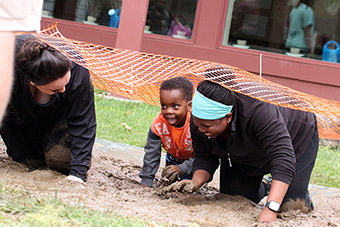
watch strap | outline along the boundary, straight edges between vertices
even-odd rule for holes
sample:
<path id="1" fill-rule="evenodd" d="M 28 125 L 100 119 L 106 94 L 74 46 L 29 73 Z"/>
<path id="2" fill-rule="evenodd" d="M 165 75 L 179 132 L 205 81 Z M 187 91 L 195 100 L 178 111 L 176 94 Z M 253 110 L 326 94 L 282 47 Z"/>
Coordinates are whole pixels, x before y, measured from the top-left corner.
<path id="1" fill-rule="evenodd" d="M 281 212 L 281 205 L 278 203 L 272 200 L 268 202 L 267 202 L 265 206 L 266 207 L 267 207 L 272 211 L 277 212 Z"/>

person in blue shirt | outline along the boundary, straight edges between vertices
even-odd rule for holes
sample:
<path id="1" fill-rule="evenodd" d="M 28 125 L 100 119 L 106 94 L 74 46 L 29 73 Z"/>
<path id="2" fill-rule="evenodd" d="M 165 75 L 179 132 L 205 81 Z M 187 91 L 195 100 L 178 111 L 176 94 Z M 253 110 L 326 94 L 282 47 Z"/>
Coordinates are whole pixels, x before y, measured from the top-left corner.
<path id="1" fill-rule="evenodd" d="M 290 14 L 290 19 L 288 35 L 286 42 L 286 48 L 298 48 L 304 53 L 311 53 L 313 50 L 313 45 L 314 21 L 314 13 L 312 7 L 308 6 L 309 0 L 297 0 Z"/>

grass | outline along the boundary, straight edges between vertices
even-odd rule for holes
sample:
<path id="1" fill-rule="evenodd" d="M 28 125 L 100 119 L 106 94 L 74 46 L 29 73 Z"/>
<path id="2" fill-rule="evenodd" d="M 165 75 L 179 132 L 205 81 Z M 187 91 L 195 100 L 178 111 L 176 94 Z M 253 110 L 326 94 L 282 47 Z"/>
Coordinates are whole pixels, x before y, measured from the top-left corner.
<path id="1" fill-rule="evenodd" d="M 0 226 L 60 226 L 120 226 L 124 227 L 135 226 L 159 226 L 149 220 L 137 218 L 122 217 L 110 211 L 106 211 L 92 210 L 86 207 L 69 205 L 65 204 L 56 198 L 38 198 L 31 196 L 29 192 L 21 191 L 5 186 L 0 183 Z M 96 95 L 95 102 L 96 100 L 97 130 L 97 137 L 103 139 L 143 147 L 146 141 L 146 136 L 150 126 L 154 118 L 159 112 L 159 107 L 148 105 L 144 103 L 126 102 L 102 98 Z"/>
<path id="2" fill-rule="evenodd" d="M 139 102 L 118 101 L 113 99 L 102 98 L 97 95 L 95 99 L 96 105 L 97 129 L 97 137 L 103 139 L 121 143 L 129 144 L 135 146 L 144 147 L 147 138 L 147 134 L 153 120 L 160 111 L 160 107 L 158 107 Z"/>
<path id="3" fill-rule="evenodd" d="M 66 227 L 71 226 L 122 226 L 120 227 L 148 226 L 147 222 L 141 219 L 122 217 L 110 212 L 92 210 L 88 208 L 80 206 L 72 206 L 64 204 L 59 200 L 55 198 L 36 198 L 30 195 L 29 192 L 25 192 L 12 189 L 0 184 L 0 226 L 37 226 L 41 227 L 60 226 Z"/>
<path id="4" fill-rule="evenodd" d="M 19 191 L 0 184 L 0 226 L 60 226 L 65 227 L 72 226 L 119 226 L 123 227 L 136 226 L 159 226 L 149 221 L 136 218 L 123 217 L 118 215 L 111 211 L 106 211 L 92 210 L 86 207 L 80 206 L 69 205 L 62 203 L 58 198 L 37 198 L 24 191 Z M 99 138 L 142 147 L 145 145 L 148 130 L 154 118 L 159 113 L 160 107 L 152 106 L 143 103 L 127 102 L 118 101 L 113 99 L 105 99 L 96 95 L 96 110 L 98 127 L 97 136 Z M 337 149 L 321 146 L 312 175 L 310 183 L 330 187 L 335 187 L 340 188 L 340 153 Z"/>
<path id="5" fill-rule="evenodd" d="M 340 153 L 339 149 L 322 146 L 320 146 L 318 154 L 314 168 L 312 174 L 310 183 L 313 184 L 325 186 L 329 187 L 333 187 L 340 188 Z"/>
<path id="6" fill-rule="evenodd" d="M 97 96 L 96 99 L 97 123 L 98 123 L 97 136 L 99 138 L 121 143 L 124 143 L 141 147 L 144 147 L 146 140 L 149 128 L 154 118 L 160 112 L 160 107 L 153 106 L 143 103 L 127 102 L 123 102 L 112 99 L 105 99 Z M 340 151 L 334 148 L 320 146 L 319 152 L 311 178 L 311 184 L 315 184 L 323 186 L 340 188 Z M 132 129 L 130 130 L 126 129 L 121 123 L 125 123 Z"/>

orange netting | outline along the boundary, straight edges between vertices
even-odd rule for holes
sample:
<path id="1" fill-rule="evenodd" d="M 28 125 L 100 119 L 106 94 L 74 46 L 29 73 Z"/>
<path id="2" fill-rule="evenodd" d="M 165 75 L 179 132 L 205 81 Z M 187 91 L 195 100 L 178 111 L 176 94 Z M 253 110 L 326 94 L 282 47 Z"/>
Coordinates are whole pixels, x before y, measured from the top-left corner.
<path id="1" fill-rule="evenodd" d="M 73 61 L 89 69 L 92 73 L 92 81 L 97 88 L 129 98 L 137 100 L 154 105 L 159 105 L 159 86 L 164 80 L 180 76 L 184 76 L 190 80 L 196 88 L 199 81 L 206 79 L 212 80 L 236 92 L 250 96 L 260 100 L 282 106 L 300 110 L 314 112 L 317 117 L 320 137 L 333 140 L 340 140 L 340 102 L 328 100 L 300 92 L 278 84 L 271 82 L 256 75 L 232 66 L 207 61 L 151 54 L 134 51 L 112 48 L 74 40 L 63 37 L 55 25 L 37 34 L 33 34 L 38 38 L 59 50 Z"/>

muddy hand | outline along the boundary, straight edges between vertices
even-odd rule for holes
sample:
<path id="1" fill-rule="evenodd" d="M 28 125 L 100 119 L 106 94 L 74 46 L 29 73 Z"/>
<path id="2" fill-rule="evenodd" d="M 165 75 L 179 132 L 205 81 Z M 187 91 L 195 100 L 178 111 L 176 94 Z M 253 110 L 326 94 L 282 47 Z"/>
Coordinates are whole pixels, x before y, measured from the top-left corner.
<path id="1" fill-rule="evenodd" d="M 166 192 L 178 192 L 189 193 L 193 193 L 195 191 L 195 187 L 194 183 L 190 180 L 182 180 L 184 181 L 179 181 L 166 187 L 161 191 Z"/>
<path id="2" fill-rule="evenodd" d="M 277 217 L 277 213 L 274 212 L 269 210 L 268 208 L 264 208 L 258 217 L 257 221 L 261 223 L 270 223 L 275 221 Z"/>
<path id="3" fill-rule="evenodd" d="M 178 166 L 174 165 L 168 165 L 170 166 L 166 166 L 163 170 L 161 176 L 168 179 L 171 183 L 177 180 L 181 180 L 180 179 L 181 172 Z"/>
<path id="4" fill-rule="evenodd" d="M 74 175 L 70 175 L 66 177 L 66 179 L 72 181 L 77 182 L 84 183 L 84 182 L 81 178 L 73 176 Z"/>

